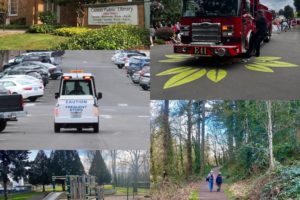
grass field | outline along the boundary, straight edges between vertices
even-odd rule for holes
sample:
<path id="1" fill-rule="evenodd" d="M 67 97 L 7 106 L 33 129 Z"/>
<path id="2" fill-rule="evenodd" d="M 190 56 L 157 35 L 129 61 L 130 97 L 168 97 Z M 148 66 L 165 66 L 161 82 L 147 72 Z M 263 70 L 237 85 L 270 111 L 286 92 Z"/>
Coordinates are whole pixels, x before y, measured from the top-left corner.
<path id="1" fill-rule="evenodd" d="M 3 50 L 43 50 L 50 49 L 56 46 L 67 39 L 66 37 L 57 36 L 48 34 L 35 34 L 26 33 L 22 34 L 15 34 L 3 36 L 0 36 L 0 49 Z"/>
<path id="2" fill-rule="evenodd" d="M 9 194 L 8 199 L 17 200 L 27 200 L 33 197 L 38 196 L 43 196 L 43 193 L 39 192 L 27 192 L 29 193 L 16 194 L 10 195 Z M 1 194 L 0 199 L 0 200 L 4 200 L 3 194 Z"/>

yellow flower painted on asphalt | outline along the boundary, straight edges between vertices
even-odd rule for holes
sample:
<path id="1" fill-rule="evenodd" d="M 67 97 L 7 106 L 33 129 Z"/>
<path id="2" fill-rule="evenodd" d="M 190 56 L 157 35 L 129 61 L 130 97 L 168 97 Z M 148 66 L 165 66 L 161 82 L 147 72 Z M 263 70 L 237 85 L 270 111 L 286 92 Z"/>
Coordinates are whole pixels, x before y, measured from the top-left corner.
<path id="1" fill-rule="evenodd" d="M 169 69 L 158 74 L 155 76 L 164 76 L 173 75 L 164 85 L 164 89 L 168 89 L 180 86 L 186 84 L 190 83 L 201 78 L 205 76 L 211 81 L 215 83 L 219 83 L 226 78 L 228 74 L 226 70 L 222 69 L 219 69 L 219 67 L 212 67 L 208 66 L 204 68 L 201 68 L 193 66 L 183 66 Z M 261 72 L 270 73 L 274 72 L 272 68 L 281 68 L 294 67 L 298 67 L 298 65 L 286 62 L 280 61 L 282 57 L 259 57 L 254 59 L 253 63 L 246 64 L 245 67 L 249 70 Z M 164 63 L 172 63 L 181 62 L 193 57 L 189 55 L 175 54 L 173 55 L 165 55 L 169 59 L 158 61 Z"/>
<path id="2" fill-rule="evenodd" d="M 182 85 L 183 85 L 198 79 L 205 75 L 206 74 L 206 70 L 204 69 L 200 69 L 188 67 L 179 67 L 181 68 L 176 68 L 169 70 L 166 71 L 159 74 L 157 74 L 157 76 L 161 76 L 168 75 L 176 74 L 165 83 L 164 88 L 165 89 L 167 89 Z"/>
<path id="3" fill-rule="evenodd" d="M 291 63 L 280 61 L 281 57 L 259 57 L 257 58 L 256 58 L 254 63 L 253 64 L 249 64 L 245 66 L 247 69 L 255 71 L 271 73 L 275 71 L 271 68 L 282 68 L 293 67 L 297 67 L 299 66 Z"/>

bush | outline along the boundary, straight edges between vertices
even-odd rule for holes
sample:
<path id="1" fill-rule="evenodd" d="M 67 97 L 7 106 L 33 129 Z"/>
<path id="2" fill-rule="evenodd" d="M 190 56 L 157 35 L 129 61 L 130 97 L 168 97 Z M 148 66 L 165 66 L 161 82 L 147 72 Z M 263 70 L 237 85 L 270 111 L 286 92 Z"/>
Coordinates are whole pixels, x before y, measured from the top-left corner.
<path id="1" fill-rule="evenodd" d="M 44 24 L 39 25 L 41 24 L 37 25 L 34 25 L 30 26 L 30 28 L 28 30 L 29 33 L 53 33 L 55 29 L 56 28 L 52 25 Z"/>
<path id="2" fill-rule="evenodd" d="M 43 12 L 39 13 L 39 17 L 42 23 L 44 24 L 53 25 L 57 24 L 57 17 L 55 13 L 50 11 L 45 11 L 47 12 Z"/>
<path id="3" fill-rule="evenodd" d="M 260 199 L 270 199 L 277 200 L 296 199 L 300 199 L 300 163 L 297 164 L 292 166 L 282 167 L 283 166 L 278 167 L 274 175 L 273 176 L 272 181 L 262 187 Z"/>
<path id="4" fill-rule="evenodd" d="M 143 46 L 144 47 L 150 45 L 149 36 L 150 35 L 148 30 L 137 26 L 131 25 L 126 25 L 118 24 L 104 27 L 100 29 L 96 29 L 88 31 L 85 33 L 73 36 L 72 38 L 65 42 L 59 45 L 58 49 L 67 49 L 74 50 L 83 49 L 90 50 L 95 49 L 99 50 L 104 49 L 111 50 L 124 49 L 128 49 L 135 48 Z"/>
<path id="5" fill-rule="evenodd" d="M 82 27 L 66 27 L 64 28 L 60 28 L 55 30 L 54 33 L 55 34 L 61 36 L 65 36 L 69 37 L 77 35 L 80 35 L 86 33 L 92 29 L 90 29 Z"/>
<path id="6" fill-rule="evenodd" d="M 174 33 L 172 29 L 173 28 L 167 27 L 164 27 L 157 29 L 155 35 L 158 39 L 161 39 L 165 41 L 168 41 L 173 37 Z"/>
<path id="7" fill-rule="evenodd" d="M 160 45 L 167 43 L 163 40 L 161 39 L 157 39 L 153 42 Z"/>
<path id="8" fill-rule="evenodd" d="M 26 25 L 26 18 L 24 17 L 20 18 L 14 20 L 9 23 L 12 25 Z"/>

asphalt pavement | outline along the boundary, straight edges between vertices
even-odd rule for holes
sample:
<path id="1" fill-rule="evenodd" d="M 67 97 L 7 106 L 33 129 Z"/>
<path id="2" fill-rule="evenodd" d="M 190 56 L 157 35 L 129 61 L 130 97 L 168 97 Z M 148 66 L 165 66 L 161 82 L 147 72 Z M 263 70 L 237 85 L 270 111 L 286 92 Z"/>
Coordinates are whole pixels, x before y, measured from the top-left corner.
<path id="1" fill-rule="evenodd" d="M 252 57 L 246 64 L 239 58 L 228 58 L 224 59 L 208 58 L 204 58 L 196 59 L 189 55 L 173 54 L 173 49 L 172 45 L 154 46 L 151 50 L 151 99 L 227 99 L 231 100 L 262 99 L 300 99 L 300 28 L 278 34 L 273 34 L 271 41 L 263 45 L 261 51 L 261 58 Z"/>
<path id="2" fill-rule="evenodd" d="M 63 72 L 69 72 L 73 69 L 82 69 L 86 72 L 94 73 L 97 92 L 103 92 L 103 99 L 99 100 L 100 108 L 100 133 L 93 133 L 91 129 L 83 129 L 83 133 L 79 133 L 74 129 L 62 129 L 62 133 L 54 133 L 54 117 L 53 112 L 56 101 L 53 94 L 59 90 L 59 80 L 51 80 L 45 90 L 45 95 L 34 103 L 28 102 L 25 103 L 25 108 L 28 113 L 27 117 L 19 118 L 18 122 L 8 122 L 8 126 L 0 135 L 0 148 L 8 150 L 29 149 L 115 149 L 123 150 L 134 149 L 148 149 L 150 144 L 149 103 L 150 96 L 149 91 L 144 91 L 141 87 L 134 85 L 126 75 L 124 70 L 118 68 L 110 61 L 113 51 L 66 51 L 63 60 L 62 66 Z"/>

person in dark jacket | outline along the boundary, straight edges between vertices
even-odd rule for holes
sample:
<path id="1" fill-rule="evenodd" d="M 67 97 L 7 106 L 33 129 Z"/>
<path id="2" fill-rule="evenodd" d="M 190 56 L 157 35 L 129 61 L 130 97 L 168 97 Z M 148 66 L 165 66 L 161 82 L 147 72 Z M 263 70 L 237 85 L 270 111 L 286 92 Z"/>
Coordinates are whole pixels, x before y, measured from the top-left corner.
<path id="1" fill-rule="evenodd" d="M 217 191 L 218 192 L 220 192 L 222 183 L 223 183 L 221 172 L 220 171 L 216 179 Z"/>
<path id="2" fill-rule="evenodd" d="M 250 58 L 252 55 L 253 47 L 255 50 L 255 56 L 258 57 L 260 56 L 260 46 L 261 42 L 265 39 L 268 34 L 267 20 L 266 19 L 264 15 L 263 11 L 259 10 L 257 13 L 256 18 L 254 18 L 249 14 L 245 14 L 244 17 L 250 17 L 255 22 L 256 26 L 256 32 L 254 35 L 252 42 L 250 41 L 249 49 L 249 53 L 248 57 Z"/>

